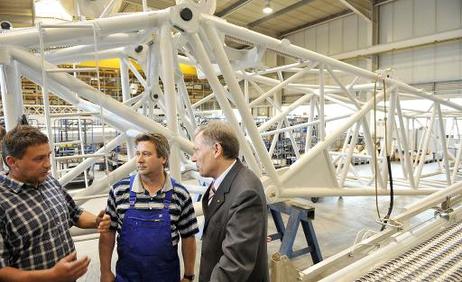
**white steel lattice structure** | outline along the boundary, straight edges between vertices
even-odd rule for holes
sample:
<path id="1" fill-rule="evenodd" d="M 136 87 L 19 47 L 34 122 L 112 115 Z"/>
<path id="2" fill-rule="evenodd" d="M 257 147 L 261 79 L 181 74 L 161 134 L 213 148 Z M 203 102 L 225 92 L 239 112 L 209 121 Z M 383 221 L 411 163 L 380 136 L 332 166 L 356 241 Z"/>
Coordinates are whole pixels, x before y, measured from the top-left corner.
<path id="1" fill-rule="evenodd" d="M 181 1 L 177 5 L 163 10 L 138 13 L 56 25 L 41 25 L 37 27 L 0 34 L 0 79 L 3 110 L 7 129 L 12 128 L 24 109 L 21 95 L 20 74 L 42 86 L 45 101 L 44 110 L 50 135 L 50 107 L 47 102 L 49 92 L 70 103 L 80 111 L 92 114 L 121 133 L 93 155 L 78 156 L 85 159 L 77 166 L 59 177 L 60 182 L 66 184 L 95 162 L 96 158 L 103 156 L 123 142 L 128 142 L 129 158 L 133 157 L 133 137 L 140 131 L 154 131 L 166 135 L 171 143 L 170 171 L 174 177 L 181 178 L 181 170 L 192 166 L 187 156 L 192 153 L 192 143 L 187 136 L 193 136 L 199 107 L 205 101 L 216 99 L 224 116 L 237 130 L 245 162 L 263 181 L 268 198 L 272 201 L 294 197 L 345 196 L 374 195 L 376 182 L 378 195 L 389 195 L 386 152 L 398 151 L 402 177 L 394 177 L 396 195 L 417 195 L 430 194 L 460 180 L 459 171 L 462 149 L 458 123 L 461 117 L 462 105 L 412 87 L 389 76 L 387 72 L 374 73 L 333 59 L 294 45 L 287 40 L 278 40 L 232 24 L 213 16 L 215 3 L 211 1 Z M 78 70 L 60 69 L 55 65 L 117 57 L 121 62 L 122 102 L 117 101 L 69 74 Z M 179 62 L 195 65 L 203 77 L 207 79 L 213 91 L 211 95 L 194 104 L 190 101 L 183 76 L 179 70 Z M 271 158 L 276 141 L 283 131 L 290 136 L 297 160 L 287 168 L 276 169 Z M 79 194 L 82 200 L 92 195 L 104 193 L 108 186 L 135 169 L 133 159 Z M 359 156 L 369 160 L 371 177 L 359 176 L 350 162 L 355 155 L 353 148 L 360 133 L 364 140 L 367 154 Z M 439 169 L 431 173 L 443 175 L 442 181 L 425 180 L 428 173 L 422 173 L 426 153 L 431 146 L 440 154 Z M 263 67 L 261 60 L 266 52 L 274 52 L 294 60 L 292 64 L 271 68 Z M 270 103 L 275 114 L 259 126 L 255 122 L 250 109 L 259 107 L 263 103 Z M 308 122 L 290 125 L 288 114 L 301 105 L 310 105 Z M 402 100 L 410 97 L 430 101 L 432 105 L 427 113 L 403 107 Z M 128 69 L 133 72 L 146 91 L 140 96 L 131 97 L 128 82 Z M 334 103 L 349 109 L 353 112 L 346 116 L 325 116 L 325 106 Z M 373 113 L 386 117 L 384 134 L 375 133 Z M 281 91 L 299 97 L 284 109 L 278 98 Z M 167 127 L 163 126 L 152 119 L 154 107 L 158 107 L 166 115 Z M 300 148 L 292 133 L 301 129 L 307 130 L 305 145 Z M 239 50 L 226 45 L 225 40 L 245 42 L 251 48 Z M 331 146 L 341 137 L 346 137 L 341 151 L 331 152 Z M 326 131 L 326 125 L 335 120 L 343 120 L 331 133 Z M 129 58 L 136 60 L 143 68 L 145 76 L 138 72 Z M 455 154 L 448 151 L 448 143 L 457 143 L 458 149 Z M 423 123 L 419 131 L 425 133 L 419 138 L 414 137 L 417 123 Z M 273 135 L 271 147 L 267 148 L 262 139 Z M 315 124 L 319 133 L 317 140 L 311 140 Z M 53 174 L 58 177 L 56 163 L 60 159 L 54 159 Z M 445 127 L 447 119 L 452 121 L 451 131 Z M 233 109 L 237 109 L 242 123 L 236 118 Z M 217 77 L 222 75 L 225 85 Z M 93 70 L 98 74 L 98 66 Z"/>
<path id="2" fill-rule="evenodd" d="M 278 40 L 232 24 L 213 16 L 215 1 L 203 1 L 196 3 L 187 0 L 165 10 L 138 13 L 56 25 L 44 25 L 0 34 L 0 89 L 2 96 L 2 108 L 6 129 L 12 129 L 23 112 L 44 114 L 49 135 L 53 135 L 51 120 L 62 115 L 75 115 L 81 125 L 81 115 L 92 115 L 102 123 L 102 132 L 120 132 L 95 153 L 85 154 L 84 146 L 78 156 L 53 157 L 53 173 L 63 185 L 68 183 L 123 142 L 127 143 L 129 160 L 123 165 L 74 195 L 79 202 L 105 195 L 110 185 L 125 177 L 135 169 L 133 137 L 141 131 L 154 131 L 166 135 L 171 143 L 170 171 L 173 176 L 180 180 L 182 172 L 194 167 L 188 156 L 193 152 L 190 137 L 194 133 L 202 104 L 212 99 L 217 101 L 224 116 L 237 130 L 245 162 L 262 179 L 269 201 L 275 201 L 293 197 L 384 195 L 390 194 L 386 153 L 396 152 L 401 160 L 395 164 L 403 174 L 393 177 L 395 195 L 430 195 L 407 208 L 406 212 L 389 220 L 390 228 L 369 237 L 348 249 L 302 272 L 293 271 L 304 281 L 318 280 L 325 277 L 327 282 L 358 278 L 374 264 L 401 252 L 419 240 L 428 238 L 460 217 L 460 207 L 451 214 L 451 205 L 460 202 L 461 187 L 459 170 L 462 156 L 462 145 L 459 126 L 462 106 L 452 101 L 412 87 L 391 77 L 392 73 L 386 71 L 374 73 L 293 45 L 288 40 Z M 71 75 L 79 69 L 59 69 L 57 65 L 107 58 L 119 58 L 123 101 L 117 101 Z M 179 62 L 195 65 L 202 77 L 207 80 L 214 92 L 197 103 L 191 103 L 183 76 L 179 70 Z M 273 163 L 272 156 L 281 133 L 287 134 L 297 160 L 288 167 L 277 169 Z M 23 104 L 20 81 L 21 75 L 43 87 L 44 107 L 30 107 Z M 407 223 L 411 218 L 441 203 L 440 216 L 416 231 Z M 266 52 L 275 52 L 295 62 L 272 68 L 263 67 L 262 60 Z M 266 104 L 273 108 L 273 117 L 257 125 L 250 111 Z M 292 124 L 288 117 L 290 113 L 303 105 L 309 107 L 307 122 Z M 141 95 L 131 98 L 128 77 L 130 69 L 145 89 Z M 403 101 L 412 98 L 429 102 L 428 112 L 407 108 Z M 367 159 L 371 176 L 361 176 L 352 164 L 354 158 Z M 433 171 L 424 171 L 426 153 L 431 150 L 437 155 L 438 167 Z M 351 114 L 335 116 L 325 114 L 327 106 L 334 104 L 349 109 Z M 49 106 L 48 92 L 70 103 L 74 108 Z M 70 158 L 79 158 L 80 164 L 69 170 L 59 172 L 57 164 Z M 250 48 L 238 50 L 225 44 L 225 40 L 244 42 Z M 364 140 L 366 154 L 356 155 L 354 147 L 360 137 Z M 166 116 L 167 127 L 155 121 L 154 107 Z M 295 100 L 285 107 L 281 103 L 281 91 L 286 95 L 295 95 Z M 201 193 L 204 188 L 194 184 L 187 186 L 190 191 Z M 377 115 L 387 120 L 378 131 L 376 125 Z M 339 151 L 332 151 L 333 144 L 339 140 L 345 140 Z M 299 130 L 308 132 L 302 143 L 296 134 Z M 349 267 L 335 273 L 339 264 L 354 263 Z M 367 253 L 379 245 L 384 247 L 368 258 Z M 144 76 L 134 67 L 133 59 L 143 67 Z M 331 131 L 326 130 L 334 120 L 338 125 Z M 91 70 L 99 77 L 98 66 Z M 440 180 L 427 178 L 439 174 Z M 267 149 L 263 139 L 271 141 Z"/>

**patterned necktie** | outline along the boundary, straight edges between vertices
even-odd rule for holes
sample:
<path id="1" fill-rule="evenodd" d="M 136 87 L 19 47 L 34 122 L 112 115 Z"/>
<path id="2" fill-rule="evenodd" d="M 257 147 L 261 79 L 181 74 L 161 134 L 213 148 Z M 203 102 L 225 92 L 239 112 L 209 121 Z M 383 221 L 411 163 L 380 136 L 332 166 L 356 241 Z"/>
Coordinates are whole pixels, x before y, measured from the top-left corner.
<path id="1" fill-rule="evenodd" d="M 209 190 L 208 201 L 208 205 L 209 207 L 211 203 L 214 196 L 216 192 L 216 187 L 214 186 L 214 182 L 212 182 L 210 186 L 211 189 Z"/>

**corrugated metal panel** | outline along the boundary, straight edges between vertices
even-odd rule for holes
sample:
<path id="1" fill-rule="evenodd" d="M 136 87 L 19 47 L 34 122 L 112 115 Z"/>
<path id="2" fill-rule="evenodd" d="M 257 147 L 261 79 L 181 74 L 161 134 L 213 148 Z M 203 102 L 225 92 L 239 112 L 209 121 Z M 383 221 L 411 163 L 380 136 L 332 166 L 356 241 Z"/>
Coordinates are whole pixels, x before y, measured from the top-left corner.
<path id="1" fill-rule="evenodd" d="M 441 43 L 435 46 L 435 54 L 436 62 L 435 67 L 436 81 L 449 80 L 455 80 L 461 78 L 460 66 L 461 58 L 460 52 L 461 52 L 460 46 L 460 42 L 456 41 L 451 42 L 447 42 Z"/>
<path id="2" fill-rule="evenodd" d="M 414 6 L 414 36 L 418 37 L 435 33 L 436 29 L 435 4 L 435 0 L 419 0 L 418 4 Z"/>
<path id="3" fill-rule="evenodd" d="M 458 0 L 399 0 L 380 6 L 380 29 L 379 34 L 381 43 L 387 43 L 432 34 L 443 31 L 456 29 L 462 27 L 462 19 L 461 15 L 462 1 Z M 462 55 L 461 40 L 436 44 L 404 50 L 398 52 L 396 51 L 380 55 L 380 68 L 391 67 L 395 69 L 395 75 L 400 79 L 408 83 L 415 83 L 459 79 L 462 75 Z"/>
<path id="4" fill-rule="evenodd" d="M 329 49 L 328 47 L 329 53 L 327 54 L 335 54 L 343 52 L 343 21 L 337 20 L 338 21 L 333 21 L 328 24 L 329 30 L 328 28 L 329 36 Z"/>
<path id="5" fill-rule="evenodd" d="M 393 3 L 393 32 L 392 30 L 393 37 L 393 41 L 398 41 L 411 38 L 413 34 L 413 0 L 401 0 Z"/>
<path id="6" fill-rule="evenodd" d="M 458 62 L 459 68 L 459 76 L 462 77 L 462 40 L 459 40 L 459 64 Z"/>
<path id="7" fill-rule="evenodd" d="M 352 58 L 354 59 L 345 60 L 346 63 L 362 68 L 367 69 L 368 67 L 368 60 L 364 58 Z M 348 84 L 352 82 L 355 78 L 357 76 L 353 75 L 349 74 L 349 75 L 344 74 L 340 76 L 341 78 L 341 82 Z M 363 80 L 359 80 L 357 83 L 361 84 L 366 82 L 369 83 L 370 81 Z"/>
<path id="8" fill-rule="evenodd" d="M 379 16 L 380 20 L 379 27 L 380 27 L 379 34 L 379 41 L 381 44 L 393 42 L 393 3 L 390 4 L 381 6 L 379 11 L 380 15 Z"/>
<path id="9" fill-rule="evenodd" d="M 292 38 L 291 42 L 296 45 L 299 46 L 303 47 L 305 43 L 305 34 L 303 33 L 297 33 L 293 35 Z"/>
<path id="10" fill-rule="evenodd" d="M 316 30 L 313 28 L 312 28 L 304 31 L 305 35 L 305 47 L 311 50 L 315 51 L 316 49 Z"/>
<path id="11" fill-rule="evenodd" d="M 413 59 L 412 52 L 410 55 L 408 51 L 395 51 L 393 54 L 393 67 L 394 69 L 393 76 L 398 79 L 403 81 L 408 82 L 414 81 L 413 72 Z"/>
<path id="12" fill-rule="evenodd" d="M 273 52 L 269 51 L 266 51 L 263 58 L 263 63 L 264 65 L 269 67 L 273 67 L 277 66 L 277 54 Z"/>
<path id="13" fill-rule="evenodd" d="M 392 59 L 393 59 L 393 55 L 390 51 L 390 53 L 385 53 L 380 55 L 379 58 L 379 68 L 382 69 L 391 68 L 393 64 Z"/>
<path id="14" fill-rule="evenodd" d="M 365 24 L 365 20 L 354 14 L 353 14 L 323 24 L 317 25 L 295 34 L 305 34 L 305 43 L 304 47 L 325 54 L 331 55 L 353 50 L 360 48 L 367 47 L 368 43 L 368 38 L 369 26 Z M 288 37 L 293 42 L 294 34 Z"/>
<path id="15" fill-rule="evenodd" d="M 356 18 L 357 16 L 358 22 L 358 27 L 357 25 L 358 31 L 358 38 L 357 36 L 358 43 L 358 47 L 359 49 L 369 47 L 371 44 L 370 40 L 371 40 L 369 35 L 371 32 L 371 26 L 366 24 L 365 20 L 359 16 L 355 15 Z"/>
<path id="16" fill-rule="evenodd" d="M 416 83 L 423 82 L 434 81 L 435 77 L 434 70 L 435 72 L 435 66 L 434 68 L 435 61 L 434 46 L 426 46 L 418 48 L 414 48 L 414 50 L 410 50 L 409 56 L 414 56 L 413 78 L 414 77 L 413 81 L 409 81 L 409 83 Z"/>
<path id="17" fill-rule="evenodd" d="M 462 80 L 455 80 L 453 81 L 445 81 L 439 82 L 425 83 L 421 83 L 413 84 L 411 85 L 415 87 L 423 90 L 429 92 L 434 93 L 437 95 L 455 95 L 459 96 L 462 92 Z"/>
<path id="18" fill-rule="evenodd" d="M 344 52 L 358 49 L 358 17 L 353 15 L 342 18 L 343 19 L 343 50 Z"/>
<path id="19" fill-rule="evenodd" d="M 319 26 L 316 29 L 316 35 L 317 39 L 316 46 L 316 51 L 322 54 L 327 54 L 329 50 L 329 48 L 328 25 L 324 24 Z"/>
<path id="20" fill-rule="evenodd" d="M 450 30 L 462 27 L 461 15 L 461 11 L 462 1 L 458 0 L 438 0 L 436 7 L 437 29 L 438 32 Z"/>
<path id="21" fill-rule="evenodd" d="M 387 43 L 435 33 L 445 31 L 462 28 L 462 1 L 458 0 L 399 0 L 380 6 L 380 43 Z"/>

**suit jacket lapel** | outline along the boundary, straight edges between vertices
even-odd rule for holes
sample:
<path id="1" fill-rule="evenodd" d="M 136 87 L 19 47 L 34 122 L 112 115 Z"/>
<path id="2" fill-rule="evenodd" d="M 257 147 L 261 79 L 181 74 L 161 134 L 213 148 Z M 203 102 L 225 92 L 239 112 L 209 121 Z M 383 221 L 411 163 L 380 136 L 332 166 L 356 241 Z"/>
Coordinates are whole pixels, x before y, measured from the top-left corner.
<path id="1" fill-rule="evenodd" d="M 226 195 L 230 190 L 232 182 L 243 165 L 238 159 L 229 172 L 225 177 L 222 182 L 218 188 L 217 192 L 214 196 L 209 207 L 207 204 L 210 187 L 203 196 L 202 203 L 204 210 L 205 221 L 204 226 L 204 233 L 212 216 L 213 216 L 218 209 L 222 206 L 226 199 Z"/>
<path id="2" fill-rule="evenodd" d="M 202 210 L 203 208 L 204 215 L 207 214 L 208 206 L 208 199 L 211 187 L 210 188 L 210 184 L 208 188 L 202 197 L 202 201 L 201 199 L 202 205 Z"/>

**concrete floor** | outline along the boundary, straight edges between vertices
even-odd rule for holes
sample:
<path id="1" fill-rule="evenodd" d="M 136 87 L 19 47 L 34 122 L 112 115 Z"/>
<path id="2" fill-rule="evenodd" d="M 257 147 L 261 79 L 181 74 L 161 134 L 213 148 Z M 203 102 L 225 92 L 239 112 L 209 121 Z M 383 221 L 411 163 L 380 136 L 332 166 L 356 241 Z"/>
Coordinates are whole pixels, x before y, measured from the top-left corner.
<path id="1" fill-rule="evenodd" d="M 321 199 L 318 203 L 312 204 L 315 208 L 315 219 L 313 223 L 323 258 L 326 258 L 343 250 L 351 246 L 355 239 L 358 232 L 365 228 L 375 231 L 379 231 L 380 227 L 376 222 L 377 217 L 375 197 L 326 197 Z M 77 281 L 88 281 L 90 282 L 99 281 L 99 272 L 98 243 L 96 239 L 92 241 L 80 242 L 76 243 L 77 252 L 79 256 L 89 256 L 92 260 L 87 274 Z M 403 211 L 404 207 L 423 197 L 406 197 L 403 196 L 395 198 L 393 216 Z M 309 255 L 303 255 L 292 260 L 298 269 L 304 269 L 313 264 Z M 103 199 L 99 199 L 85 204 L 84 208 L 94 212 L 104 207 L 105 203 Z M 306 247 L 306 241 L 300 226 L 294 246 L 294 250 Z M 382 216 L 384 216 L 388 208 L 389 201 L 388 197 L 379 197 L 379 208 Z M 268 252 L 269 256 L 279 250 L 280 244 L 279 240 L 268 243 Z M 271 218 L 268 219 L 269 227 L 268 234 L 275 233 L 276 229 Z M 423 216 L 419 221 L 432 216 L 431 211 Z M 197 241 L 199 251 L 201 242 L 199 237 Z M 198 267 L 199 255 L 198 253 L 196 263 L 196 268 Z M 287 216 L 283 216 L 284 220 L 287 220 Z M 199 218 L 200 224 L 203 218 Z"/>

